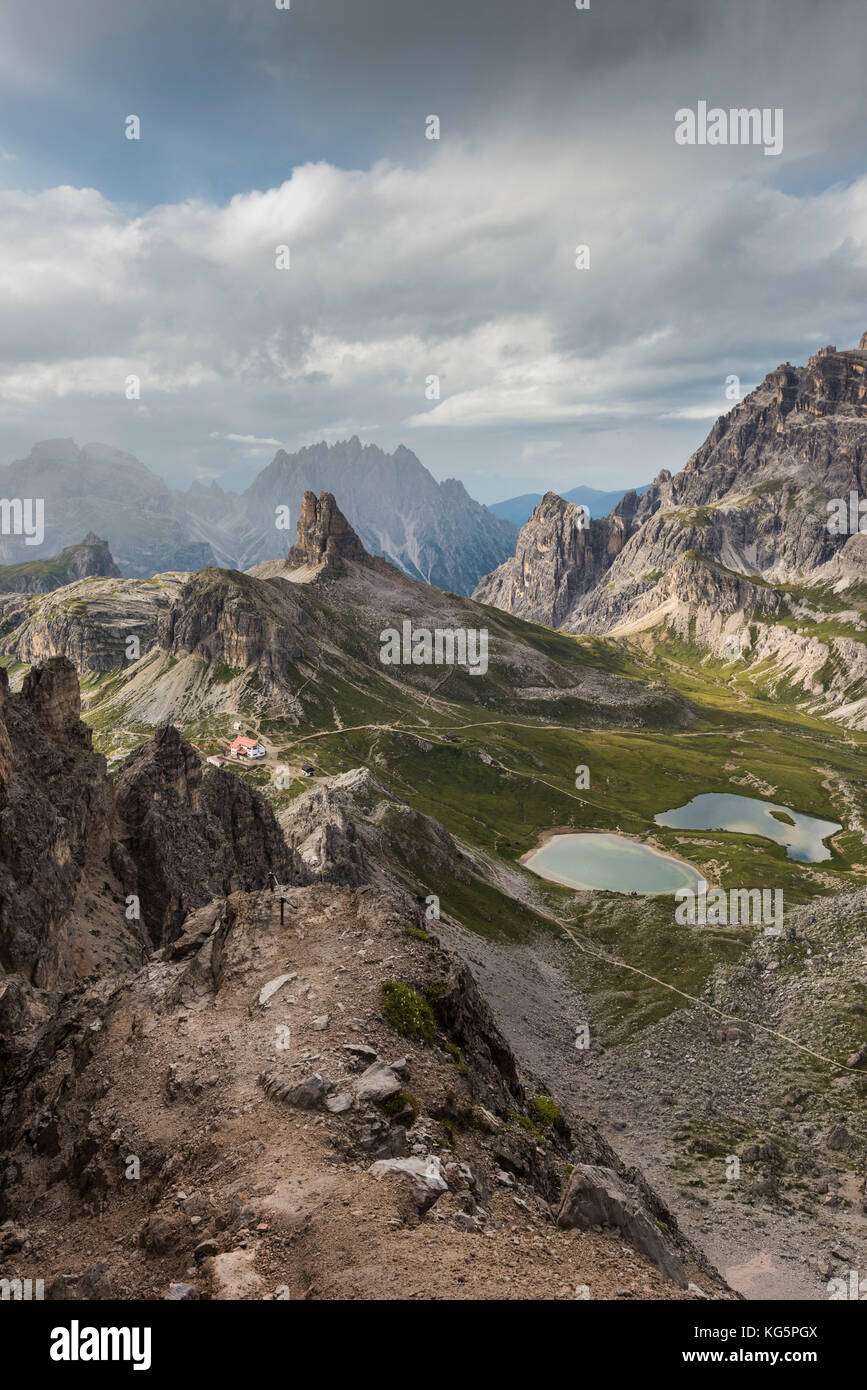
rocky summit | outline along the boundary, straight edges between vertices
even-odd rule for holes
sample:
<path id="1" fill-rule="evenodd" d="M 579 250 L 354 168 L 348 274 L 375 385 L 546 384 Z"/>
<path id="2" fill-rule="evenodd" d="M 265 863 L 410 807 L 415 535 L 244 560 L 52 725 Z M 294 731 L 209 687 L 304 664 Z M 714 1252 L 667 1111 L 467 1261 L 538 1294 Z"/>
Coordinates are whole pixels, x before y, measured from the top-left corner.
<path id="1" fill-rule="evenodd" d="M 516 555 L 481 583 L 474 596 L 480 602 L 491 604 L 532 621 L 555 627 L 564 625 L 581 597 L 594 589 L 628 541 L 639 499 L 633 491 L 620 501 L 609 516 L 591 520 L 583 507 L 549 492 L 544 496 L 519 534 Z"/>
<path id="2" fill-rule="evenodd" d="M 80 544 L 67 547 L 50 560 L 24 561 L 16 565 L 0 566 L 0 593 L 45 593 L 86 578 L 99 577 L 120 577 L 120 571 L 114 561 L 107 543 L 90 531 Z"/>
<path id="3" fill-rule="evenodd" d="M 783 364 L 716 423 L 706 441 L 678 473 L 663 470 L 643 496 L 627 493 L 608 517 L 592 521 L 586 531 L 576 528 L 574 508 L 552 494 L 546 495 L 520 533 L 516 555 L 481 582 L 474 597 L 517 615 L 574 633 L 621 636 L 663 628 L 722 659 L 734 651 L 777 683 L 797 683 L 809 708 L 845 710 L 841 717 L 860 728 L 867 719 L 867 709 L 858 692 L 865 675 L 860 608 L 867 556 L 857 514 L 849 526 L 853 495 L 856 508 L 867 492 L 864 427 L 867 416 L 867 350 L 864 337 L 857 349 L 822 348 L 802 367 Z M 845 512 L 845 527 L 828 524 Z"/>

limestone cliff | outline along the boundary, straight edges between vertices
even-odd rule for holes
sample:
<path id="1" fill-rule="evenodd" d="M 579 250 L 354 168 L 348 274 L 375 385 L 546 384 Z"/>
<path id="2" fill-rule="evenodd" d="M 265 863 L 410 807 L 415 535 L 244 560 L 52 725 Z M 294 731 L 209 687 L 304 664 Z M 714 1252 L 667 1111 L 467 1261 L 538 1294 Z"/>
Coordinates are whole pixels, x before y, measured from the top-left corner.
<path id="1" fill-rule="evenodd" d="M 516 554 L 483 580 L 474 594 L 476 600 L 504 609 L 528 620 L 558 627 L 569 617 L 578 598 L 593 588 L 626 544 L 629 534 L 634 493 L 621 504 L 622 510 L 604 518 L 590 520 L 585 510 L 549 491 L 537 506 L 519 535 Z"/>
<path id="2" fill-rule="evenodd" d="M 289 563 L 297 565 L 325 566 L 334 569 L 345 559 L 360 561 L 369 559 L 365 548 L 337 505 L 334 496 L 328 492 L 323 492 L 318 500 L 313 492 L 305 491 L 298 523 L 298 539 L 289 552 Z"/>

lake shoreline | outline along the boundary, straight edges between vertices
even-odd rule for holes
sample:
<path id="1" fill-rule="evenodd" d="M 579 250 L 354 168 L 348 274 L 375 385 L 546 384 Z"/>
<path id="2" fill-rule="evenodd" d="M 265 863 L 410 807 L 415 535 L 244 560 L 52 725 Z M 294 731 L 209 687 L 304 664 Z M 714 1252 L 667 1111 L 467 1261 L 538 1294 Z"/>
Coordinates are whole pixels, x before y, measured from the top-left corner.
<path id="1" fill-rule="evenodd" d="M 663 896 L 676 890 L 663 890 L 659 892 L 643 893 L 633 889 L 623 892 L 619 890 L 581 887 L 550 875 L 544 875 L 533 869 L 529 861 L 537 855 L 551 840 L 568 835 L 592 835 L 613 836 L 636 843 L 657 857 L 676 861 L 689 869 L 705 882 L 710 890 L 713 886 L 703 869 L 676 852 L 663 849 L 653 842 L 638 835 L 611 829 L 587 829 L 570 826 L 557 826 L 538 831 L 536 844 L 517 859 L 519 864 L 547 882 L 555 882 L 576 892 L 615 892 L 622 896 L 629 896 L 633 893 L 638 896 Z"/>
<path id="2" fill-rule="evenodd" d="M 825 842 L 845 829 L 841 823 L 794 810 L 792 807 L 754 797 L 745 797 L 737 793 L 701 793 L 682 805 L 654 817 L 654 823 L 661 828 L 684 832 L 739 834 L 745 837 L 753 836 L 784 848 L 788 859 L 799 864 L 819 864 L 833 858 L 834 849 Z"/>

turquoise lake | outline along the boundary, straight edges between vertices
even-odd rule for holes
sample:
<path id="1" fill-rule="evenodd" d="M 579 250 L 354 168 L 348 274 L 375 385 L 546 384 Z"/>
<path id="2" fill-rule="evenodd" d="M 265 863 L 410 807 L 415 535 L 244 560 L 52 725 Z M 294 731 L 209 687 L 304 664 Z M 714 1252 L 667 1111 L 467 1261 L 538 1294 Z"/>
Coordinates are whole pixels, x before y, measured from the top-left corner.
<path id="1" fill-rule="evenodd" d="M 654 817 L 656 824 L 670 828 L 688 830 L 722 830 L 763 837 L 786 847 L 787 857 L 800 862 L 820 862 L 831 857 L 832 851 L 824 842 L 831 835 L 842 829 L 841 824 L 801 814 L 788 807 L 748 797 L 726 793 L 698 795 L 684 805 Z M 789 817 L 792 825 L 780 817 Z"/>
<path id="2" fill-rule="evenodd" d="M 671 893 L 684 888 L 694 889 L 700 881 L 700 875 L 688 865 L 650 847 L 614 833 L 563 833 L 553 835 L 538 849 L 523 859 L 524 865 L 543 878 L 572 888 L 652 895 Z"/>

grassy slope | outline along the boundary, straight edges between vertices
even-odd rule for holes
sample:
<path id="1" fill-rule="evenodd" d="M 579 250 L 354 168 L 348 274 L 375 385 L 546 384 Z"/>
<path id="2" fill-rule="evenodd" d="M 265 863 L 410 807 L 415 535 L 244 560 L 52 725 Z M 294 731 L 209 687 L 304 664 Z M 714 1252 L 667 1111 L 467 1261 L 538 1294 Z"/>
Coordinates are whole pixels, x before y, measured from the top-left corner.
<path id="1" fill-rule="evenodd" d="M 687 643 L 659 642 L 650 658 L 640 646 L 567 636 L 497 613 L 502 628 L 575 673 L 593 669 L 654 685 L 689 702 L 695 716 L 687 729 L 671 729 L 671 704 L 661 699 L 642 728 L 612 727 L 612 712 L 575 699 L 518 700 L 510 692 L 509 673 L 491 666 L 491 709 L 481 680 L 454 675 L 432 695 L 413 669 L 396 680 L 370 661 L 369 648 L 349 616 L 333 611 L 328 615 L 335 643 L 348 659 L 321 671 L 306 689 L 302 724 L 255 717 L 256 672 L 249 674 L 250 720 L 289 761 L 311 761 L 322 775 L 367 765 L 418 811 L 436 818 L 460 841 L 523 876 L 524 900 L 485 872 L 435 875 L 426 859 L 424 842 L 396 836 L 394 856 L 425 891 L 439 893 L 443 910 L 482 934 L 514 939 L 555 929 L 558 918 L 591 944 L 690 993 L 698 993 L 718 962 L 738 958 L 753 929 L 692 930 L 674 925 L 671 901 L 604 895 L 577 895 L 516 868 L 516 860 L 536 842 L 538 831 L 554 825 L 616 830 L 647 837 L 702 866 L 710 880 L 725 887 L 782 887 L 787 905 L 858 882 L 864 850 L 859 833 L 847 829 L 835 838 L 833 859 L 814 867 L 787 860 L 784 848 L 756 837 L 710 832 L 682 832 L 655 826 L 652 817 L 703 792 L 724 791 L 764 797 L 849 826 L 853 806 L 867 824 L 867 777 L 859 766 L 867 735 L 841 730 L 796 708 L 801 692 L 768 698 L 732 666 L 709 661 Z M 611 1029 L 629 1032 L 683 1004 L 677 996 L 630 973 L 582 956 L 582 988 L 604 996 Z M 100 695 L 118 689 L 115 676 L 91 681 L 86 690 L 97 743 L 107 749 L 131 746 L 148 732 L 140 727 L 121 729 Z M 200 747 L 230 732 L 233 715 L 227 712 L 196 720 L 183 729 Z M 262 767 L 238 772 L 260 784 L 280 807 L 310 783 L 297 781 L 278 793 Z M 575 790 L 575 768 L 582 763 L 590 768 L 590 788 Z M 218 684 L 236 676 L 227 669 L 211 673 Z M 755 776 L 774 791 L 762 791 L 749 781 Z M 845 778 L 849 804 L 838 788 Z"/>

